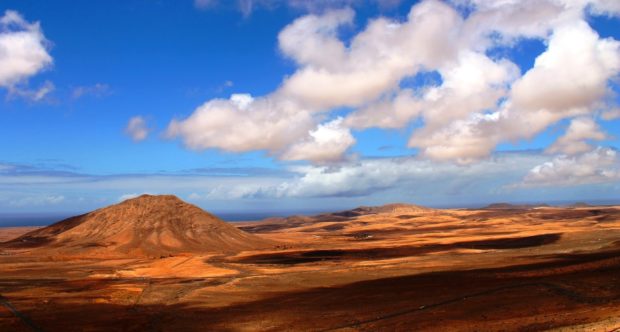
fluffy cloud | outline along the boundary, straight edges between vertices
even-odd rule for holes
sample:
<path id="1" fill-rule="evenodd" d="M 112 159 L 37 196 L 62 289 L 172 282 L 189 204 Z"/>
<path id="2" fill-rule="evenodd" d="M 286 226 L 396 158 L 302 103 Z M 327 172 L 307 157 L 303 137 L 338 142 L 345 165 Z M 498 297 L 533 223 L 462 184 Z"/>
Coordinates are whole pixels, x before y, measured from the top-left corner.
<path id="1" fill-rule="evenodd" d="M 593 147 L 587 143 L 587 140 L 604 140 L 607 136 L 593 119 L 589 118 L 574 118 L 571 122 L 565 134 L 556 140 L 557 141 L 547 149 L 547 153 L 562 153 L 568 155 L 573 155 L 593 150 Z"/>
<path id="2" fill-rule="evenodd" d="M 300 176 L 291 181 L 286 181 L 275 187 L 262 189 L 259 193 L 280 197 L 314 197 L 337 196 L 345 197 L 358 196 L 366 196 L 392 188 L 407 192 L 407 195 L 429 194 L 427 195 L 454 193 L 465 189 L 470 186 L 479 188 L 489 186 L 486 190 L 495 190 L 497 186 L 497 178 L 508 181 L 524 168 L 532 167 L 543 160 L 543 156 L 526 154 L 506 154 L 469 166 L 461 166 L 451 163 L 438 163 L 428 160 L 410 157 L 375 159 L 366 159 L 347 163 L 337 166 L 313 166 L 299 167 L 294 169 Z"/>
<path id="3" fill-rule="evenodd" d="M 398 20 L 381 17 L 370 20 L 367 25 L 348 39 L 341 38 L 341 29 L 350 29 L 354 21 L 354 11 L 350 9 L 328 10 L 320 14 L 304 15 L 285 27 L 278 36 L 279 48 L 284 56 L 294 61 L 297 67 L 273 93 L 257 97 L 234 95 L 229 99 L 213 99 L 200 106 L 188 118 L 172 121 L 168 129 L 169 137 L 180 137 L 188 147 L 195 149 L 215 148 L 236 152 L 264 150 L 283 160 L 307 160 L 317 163 L 341 160 L 355 140 L 348 129 L 385 128 L 403 128 L 415 121 L 422 123 L 411 135 L 407 146 L 418 149 L 420 156 L 433 160 L 471 163 L 489 157 L 500 143 L 530 139 L 562 119 L 592 117 L 613 118 L 615 105 L 610 100 L 609 82 L 620 72 L 620 42 L 610 38 L 602 38 L 585 22 L 588 14 L 620 15 L 617 2 L 604 0 L 537 0 L 511 1 L 453 0 L 452 4 L 436 0 L 424 0 L 412 6 L 405 20 Z M 532 38 L 544 41 L 548 48 L 537 57 L 533 68 L 522 74 L 516 65 L 506 58 L 490 55 L 495 48 L 514 48 L 521 40 Z M 594 131 L 577 133 L 576 127 L 548 150 L 552 152 L 576 153 L 585 151 L 584 139 L 601 139 Z M 440 74 L 441 82 L 437 85 L 406 86 L 405 80 L 427 72 Z M 329 121 L 342 108 L 352 109 L 341 122 Z M 458 7 L 467 7 L 468 15 L 464 16 Z"/>
<path id="4" fill-rule="evenodd" d="M 438 174 L 430 171 L 434 167 L 429 163 L 419 163 L 412 159 L 401 160 L 397 159 L 376 159 L 374 160 L 366 160 L 347 165 L 339 166 L 334 168 L 325 166 L 324 167 L 310 166 L 297 169 L 303 175 L 294 181 L 283 183 L 275 189 L 275 196 L 309 197 L 365 195 L 392 187 L 398 183 L 415 178 L 420 178 L 424 175 Z"/>
<path id="5" fill-rule="evenodd" d="M 19 84 L 43 70 L 52 64 L 52 58 L 47 50 L 48 42 L 42 32 L 38 22 L 30 23 L 23 18 L 18 12 L 9 10 L 0 17 L 0 87 L 14 89 Z M 45 95 L 41 92 L 35 96 Z"/>
<path id="6" fill-rule="evenodd" d="M 454 60 L 436 70 L 443 78 L 443 85 L 427 88 L 419 99 L 411 89 L 405 89 L 396 94 L 392 101 L 382 101 L 353 113 L 347 119 L 347 124 L 357 128 L 375 127 L 394 128 L 405 126 L 410 120 L 421 116 L 426 126 L 415 131 L 409 142 L 409 146 L 421 148 L 421 154 L 436 160 L 454 160 L 464 163 L 489 155 L 496 143 L 486 137 L 480 129 L 475 128 L 479 123 L 496 120 L 498 114 L 486 114 L 481 111 L 494 108 L 500 98 L 505 95 L 510 83 L 518 77 L 518 69 L 514 64 L 506 60 L 494 61 L 485 55 L 470 51 L 464 51 Z"/>
<path id="7" fill-rule="evenodd" d="M 384 97 L 375 102 L 365 106 L 347 116 L 345 120 L 345 124 L 353 128 L 362 129 L 374 127 L 385 128 L 401 128 L 406 125 L 410 120 L 419 116 L 424 109 L 425 105 L 424 100 L 417 98 L 413 89 L 406 88 Z"/>
<path id="8" fill-rule="evenodd" d="M 581 0 L 581 3 L 585 3 L 586 5 L 590 4 L 589 10 L 591 13 L 601 15 L 615 16 L 620 15 L 620 2 L 613 0 L 599 0 L 589 1 Z"/>
<path id="9" fill-rule="evenodd" d="M 284 54 L 297 62 L 300 68 L 285 80 L 280 88 L 269 95 L 253 99 L 241 108 L 232 96 L 229 100 L 216 99 L 208 101 L 186 119 L 172 121 L 167 131 L 169 137 L 181 137 L 187 146 L 194 149 L 220 148 L 229 151 L 240 152 L 254 150 L 265 150 L 284 159 L 299 159 L 304 155 L 314 162 L 321 162 L 340 159 L 333 151 L 343 153 L 354 141 L 348 131 L 339 129 L 340 134 L 330 136 L 331 151 L 319 153 L 318 148 L 325 145 L 321 138 L 333 124 L 320 123 L 323 114 L 337 107 L 362 105 L 379 97 L 384 93 L 395 88 L 403 77 L 414 74 L 424 66 L 433 67 L 450 57 L 453 51 L 451 27 L 459 24 L 461 19 L 455 10 L 438 1 L 427 1 L 411 9 L 407 23 L 402 23 L 382 18 L 373 21 L 346 46 L 337 36 L 338 28 L 352 22 L 353 14 L 351 10 L 330 11 L 322 15 L 307 15 L 296 20 L 285 28 L 279 35 L 280 48 Z M 421 44 L 427 45 L 424 49 L 414 50 Z"/>
<path id="10" fill-rule="evenodd" d="M 346 47 L 337 37 L 338 27 L 345 25 L 351 25 L 354 17 L 354 12 L 350 9 L 329 12 L 321 16 L 314 15 L 310 15 L 302 17 L 286 27 L 278 36 L 279 44 L 282 52 L 295 60 L 299 65 L 314 65 L 323 68 L 336 69 L 335 65 L 339 64 L 345 61 L 346 55 Z"/>
<path id="11" fill-rule="evenodd" d="M 146 119 L 141 116 L 134 116 L 129 120 L 127 125 L 125 129 L 125 133 L 132 138 L 135 142 L 141 141 L 147 138 L 149 133 L 149 129 L 147 126 Z"/>
<path id="12" fill-rule="evenodd" d="M 442 161 L 448 161 L 452 160 L 462 164 L 469 164 L 488 156 L 497 143 L 497 138 L 492 136 L 487 136 L 484 132 L 484 126 L 495 123 L 498 115 L 497 113 L 486 114 L 474 113 L 468 119 L 453 121 L 448 125 L 435 130 L 428 130 L 428 128 L 424 128 L 414 133 L 410 140 L 409 145 L 422 147 L 421 154 L 433 160 Z"/>
<path id="13" fill-rule="evenodd" d="M 608 79 L 618 74 L 620 67 L 620 43 L 612 39 L 600 39 L 596 32 L 591 29 L 585 21 L 578 21 L 571 24 L 562 26 L 556 29 L 549 42 L 548 50 L 537 58 L 534 67 L 523 76 L 513 87 L 511 96 L 516 108 L 524 110 L 546 110 L 552 112 L 570 112 L 574 110 L 587 109 L 593 106 L 603 98 L 607 92 Z"/>
<path id="14" fill-rule="evenodd" d="M 413 133 L 409 141 L 409 146 L 421 148 L 421 153 L 429 158 L 437 160 L 456 160 L 460 162 L 468 162 L 472 160 L 487 156 L 494 147 L 494 142 L 488 139 L 476 125 L 495 120 L 497 115 L 492 113 L 488 114 L 483 111 L 494 108 L 500 98 L 505 94 L 508 84 L 516 78 L 518 71 L 515 65 L 508 61 L 494 62 L 486 56 L 478 53 L 467 52 L 459 57 L 459 61 L 455 64 L 439 70 L 445 82 L 439 87 L 429 89 L 423 99 L 424 104 L 422 116 L 425 122 L 425 126 Z"/>
<path id="15" fill-rule="evenodd" d="M 282 159 L 289 160 L 308 160 L 318 162 L 339 160 L 346 150 L 356 142 L 348 128 L 342 126 L 343 118 L 337 118 L 337 119 L 318 126 L 318 128 L 309 132 L 309 139 L 296 143 L 287 150 L 282 157 Z"/>
<path id="16" fill-rule="evenodd" d="M 519 38 L 546 38 L 556 24 L 581 16 L 583 8 L 579 6 L 567 6 L 560 1 L 550 0 L 532 0 L 514 1 L 492 0 L 468 0 L 464 1 L 457 1 L 472 11 L 463 28 L 463 38 L 471 47 L 483 50 L 497 43 L 506 44 L 512 43 Z"/>
<path id="17" fill-rule="evenodd" d="M 405 77 L 414 75 L 422 68 L 433 69 L 454 58 L 457 54 L 455 35 L 462 20 L 455 10 L 438 1 L 425 1 L 413 7 L 404 23 L 383 18 L 372 20 L 365 29 L 355 36 L 348 47 L 334 34 L 336 26 L 351 22 L 352 12 L 347 10 L 327 13 L 321 16 L 309 15 L 296 20 L 281 32 L 279 38 L 282 51 L 301 65 L 298 70 L 284 81 L 281 92 L 307 105 L 326 110 L 343 106 L 356 107 L 375 100 L 387 91 L 397 88 L 401 80 Z"/>
<path id="18" fill-rule="evenodd" d="M 559 120 L 580 115 L 595 115 L 598 109 L 605 107 L 604 100 L 609 92 L 608 85 L 610 79 L 617 75 L 620 68 L 620 42 L 610 39 L 602 39 L 583 21 L 579 20 L 569 25 L 563 25 L 557 28 L 551 36 L 547 50 L 537 57 L 534 66 L 513 84 L 509 98 L 498 111 L 498 120 L 495 125 L 479 128 L 481 133 L 491 137 L 496 142 L 531 138 Z"/>
<path id="19" fill-rule="evenodd" d="M 530 170 L 523 180 L 520 186 L 526 187 L 545 186 L 565 186 L 598 183 L 602 183 L 620 180 L 620 161 L 617 151 L 607 148 L 599 148 L 595 150 L 575 156 L 559 156 L 552 160 L 536 166 Z"/>
<path id="20" fill-rule="evenodd" d="M 472 94 L 450 105 L 447 112 L 435 105 L 428 106 L 431 111 L 426 113 L 425 121 L 432 124 L 433 118 L 437 118 L 441 122 L 447 121 L 449 124 L 437 130 L 428 125 L 413 134 L 409 144 L 415 147 L 423 147 L 422 153 L 432 159 L 441 160 L 451 159 L 463 162 L 470 162 L 488 156 L 500 142 L 531 138 L 559 120 L 585 114 L 595 114 L 597 109 L 601 107 L 608 92 L 608 82 L 620 71 L 620 43 L 610 39 L 602 39 L 584 22 L 579 20 L 569 25 L 563 25 L 556 28 L 550 37 L 548 49 L 536 59 L 535 66 L 514 82 L 506 96 L 503 89 L 498 89 L 498 82 L 488 84 L 488 93 L 496 92 L 495 101 L 504 95 L 506 100 L 497 108 L 491 105 L 475 104 L 468 108 L 468 102 L 485 95 L 480 92 Z M 461 118 L 455 112 L 448 112 L 454 108 L 459 109 L 469 116 L 466 120 Z M 512 72 L 503 83 L 509 83 L 514 77 Z M 483 99 L 493 103 L 493 95 L 489 94 L 489 98 Z M 602 139 L 596 133 L 589 139 Z M 491 112 L 483 112 L 486 107 Z M 476 68 L 470 64 L 468 68 Z M 552 151 L 560 148 L 556 146 Z"/>
<path id="21" fill-rule="evenodd" d="M 249 95 L 237 94 L 228 99 L 213 99 L 200 106 L 189 118 L 171 121 L 166 134 L 170 137 L 182 137 L 186 146 L 193 149 L 200 149 L 217 148 L 235 152 L 242 152 L 254 150 L 267 150 L 274 154 L 283 150 L 289 142 L 297 140 L 307 134 L 314 126 L 314 121 L 309 111 L 302 109 L 294 102 L 275 96 L 269 96 L 254 99 Z"/>

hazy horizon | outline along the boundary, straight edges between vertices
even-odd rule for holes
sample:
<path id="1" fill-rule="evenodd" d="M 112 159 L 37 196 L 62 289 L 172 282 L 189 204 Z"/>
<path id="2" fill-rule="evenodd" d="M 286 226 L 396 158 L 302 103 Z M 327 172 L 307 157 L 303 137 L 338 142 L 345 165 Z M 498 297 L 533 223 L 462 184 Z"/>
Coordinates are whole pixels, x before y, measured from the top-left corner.
<path id="1" fill-rule="evenodd" d="M 265 211 L 246 211 L 240 212 L 211 210 L 207 211 L 228 222 L 257 221 L 274 217 L 287 217 L 297 215 L 304 215 L 309 216 L 324 213 L 328 213 L 348 210 L 363 206 L 374 206 L 371 204 L 366 205 L 348 206 L 332 209 L 281 210 Z M 86 213 L 91 211 L 80 211 L 66 212 L 43 212 L 31 213 L 27 212 L 5 213 L 0 212 L 0 227 L 39 226 L 46 226 L 70 217 Z M 620 199 L 610 200 L 554 201 L 530 201 L 508 202 L 495 202 L 477 203 L 457 205 L 425 206 L 427 207 L 441 209 L 455 209 L 482 208 L 492 204 L 500 203 L 504 203 L 516 205 L 532 205 L 547 204 L 553 206 L 567 206 L 572 204 L 581 203 L 589 204 L 594 206 L 615 205 L 620 205 Z M 397 203 L 416 204 L 412 202 L 393 202 Z"/>

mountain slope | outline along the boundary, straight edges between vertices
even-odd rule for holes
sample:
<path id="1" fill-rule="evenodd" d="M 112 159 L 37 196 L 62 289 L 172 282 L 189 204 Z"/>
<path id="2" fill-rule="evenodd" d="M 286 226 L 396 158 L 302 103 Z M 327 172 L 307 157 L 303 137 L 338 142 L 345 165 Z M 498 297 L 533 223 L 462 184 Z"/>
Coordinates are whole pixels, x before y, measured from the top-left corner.
<path id="1" fill-rule="evenodd" d="M 174 196 L 168 195 L 155 196 L 145 195 L 82 215 L 69 218 L 44 228 L 33 231 L 3 245 L 7 247 L 40 249 L 71 254 L 95 254 L 99 255 L 112 254 L 159 256 L 179 253 L 234 252 L 264 248 L 273 245 L 270 241 L 244 232 L 212 215 L 196 206 L 186 203 Z"/>
<path id="2" fill-rule="evenodd" d="M 433 209 L 413 204 L 397 203 L 378 206 L 361 206 L 357 208 L 350 210 L 343 211 L 321 215 L 323 216 L 352 217 L 356 217 L 365 215 L 378 214 L 411 214 L 424 213 L 428 212 L 433 211 Z"/>

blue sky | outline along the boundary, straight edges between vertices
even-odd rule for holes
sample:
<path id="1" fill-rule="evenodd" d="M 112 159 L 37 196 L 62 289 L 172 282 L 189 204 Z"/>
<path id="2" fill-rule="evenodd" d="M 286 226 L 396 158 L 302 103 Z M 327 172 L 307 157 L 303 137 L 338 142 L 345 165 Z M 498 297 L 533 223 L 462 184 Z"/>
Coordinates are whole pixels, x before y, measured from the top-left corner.
<path id="1" fill-rule="evenodd" d="M 399 201 L 441 206 L 458 206 L 503 201 L 610 201 L 620 196 L 620 107 L 618 74 L 620 69 L 620 8 L 615 1 L 544 0 L 526 2 L 519 6 L 499 1 L 326 1 L 312 2 L 275 0 L 205 1 L 52 1 L 4 0 L 0 4 L 0 212 L 85 211 L 143 193 L 172 193 L 215 212 L 294 211 L 326 210 Z"/>

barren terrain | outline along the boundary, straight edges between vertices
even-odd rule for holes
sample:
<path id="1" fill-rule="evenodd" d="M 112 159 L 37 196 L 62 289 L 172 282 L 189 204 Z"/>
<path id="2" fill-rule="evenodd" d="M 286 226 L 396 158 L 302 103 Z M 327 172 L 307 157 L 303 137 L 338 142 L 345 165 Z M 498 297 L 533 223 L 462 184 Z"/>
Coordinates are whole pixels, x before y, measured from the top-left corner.
<path id="1" fill-rule="evenodd" d="M 306 331 L 539 331 L 543 330 L 592 331 L 614 331 L 620 329 L 620 207 L 578 207 L 492 206 L 486 209 L 437 210 L 402 204 L 352 210 L 309 217 L 272 218 L 261 222 L 235 223 L 239 230 L 226 228 L 215 237 L 203 223 L 221 226 L 218 219 L 186 219 L 202 212 L 169 199 L 155 203 L 135 201 L 130 209 L 98 210 L 93 218 L 36 230 L 0 230 L 0 239 L 18 238 L 0 245 L 0 331 L 281 331 L 285 330 Z M 160 208 L 175 210 L 174 206 L 191 214 L 161 213 Z M 190 224 L 196 232 L 184 232 Z M 104 229 L 96 222 L 106 219 Z"/>

